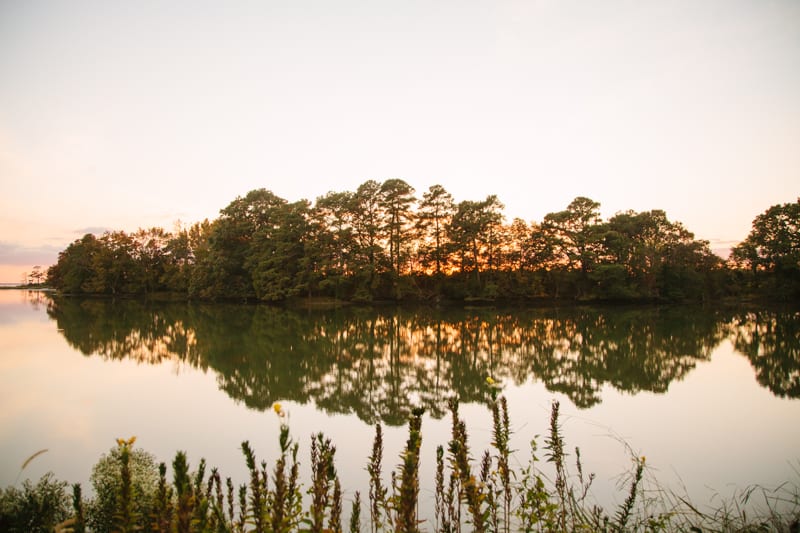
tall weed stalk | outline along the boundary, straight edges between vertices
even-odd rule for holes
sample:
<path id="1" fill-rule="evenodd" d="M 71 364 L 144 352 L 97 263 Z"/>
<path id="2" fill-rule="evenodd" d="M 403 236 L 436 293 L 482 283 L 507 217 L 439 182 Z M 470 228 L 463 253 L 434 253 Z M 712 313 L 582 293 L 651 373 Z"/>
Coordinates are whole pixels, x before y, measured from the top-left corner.
<path id="1" fill-rule="evenodd" d="M 369 475 L 370 526 L 372 533 L 376 533 L 382 529 L 383 519 L 383 514 L 387 507 L 387 488 L 383 485 L 382 472 L 383 437 L 381 424 L 377 423 L 375 427 L 375 435 L 372 450 L 367 467 Z"/>
<path id="2" fill-rule="evenodd" d="M 590 531 L 601 532 L 646 531 L 798 531 L 800 527 L 800 493 L 794 484 L 771 491 L 756 486 L 739 493 L 734 501 L 710 512 L 702 512 L 687 499 L 661 491 L 659 503 L 666 507 L 653 514 L 653 497 L 644 500 L 645 457 L 637 458 L 627 486 L 627 497 L 612 516 L 587 503 L 594 475 L 585 473 L 580 449 L 575 448 L 576 475 L 568 471 L 558 403 L 552 403 L 549 430 L 545 443 L 547 461 L 554 467 L 552 482 L 538 469 L 537 438 L 530 441 L 530 456 L 522 469 L 511 469 L 510 426 L 505 398 L 491 394 L 492 447 L 483 453 L 474 473 L 465 426 L 455 401 L 451 402 L 452 428 L 447 450 L 440 445 L 436 450 L 434 531 L 444 533 L 456 533 L 462 530 L 497 533 Z M 41 482 L 35 488 L 26 481 L 23 492 L 13 488 L 0 492 L 0 531 L 34 530 L 32 521 L 23 530 L 15 526 L 35 514 L 52 517 L 46 531 L 150 531 L 162 533 L 286 533 L 294 531 L 342 532 L 343 491 L 334 463 L 336 447 L 319 432 L 311 437 L 311 485 L 306 491 L 309 497 L 304 507 L 297 459 L 298 445 L 292 441 L 282 410 L 276 409 L 281 419 L 280 456 L 269 471 L 266 462 L 259 463 L 247 440 L 241 446 L 249 472 L 249 483 L 239 487 L 238 498 L 230 477 L 224 483 L 215 468 L 207 478 L 204 459 L 192 474 L 185 452 L 178 452 L 172 463 L 172 482 L 168 481 L 166 464 L 159 464 L 158 477 L 143 489 L 134 475 L 138 451 L 131 453 L 134 439 L 116 441 L 119 462 L 113 461 L 113 501 L 104 508 L 90 502 L 84 507 L 79 484 L 73 487 L 73 514 L 70 518 L 64 485 Z M 382 479 L 383 431 L 378 424 L 367 469 L 370 477 L 369 499 L 371 531 L 420 532 L 422 522 L 418 512 L 422 409 L 415 409 L 409 419 L 408 438 L 397 469 L 391 473 L 391 498 Z M 349 532 L 361 531 L 361 497 L 357 491 L 351 505 Z M 753 499 L 764 498 L 767 512 L 751 514 Z M 109 518 L 103 526 L 93 526 L 92 512 Z M 62 511 L 45 508 L 63 504 Z"/>
<path id="3" fill-rule="evenodd" d="M 395 518 L 395 531 L 399 533 L 418 533 L 417 511 L 419 491 L 419 456 L 422 438 L 421 433 L 421 417 L 424 410 L 415 407 L 409 420 L 409 436 L 401 456 L 399 486 L 395 490 L 395 500 L 394 504 Z"/>
<path id="4" fill-rule="evenodd" d="M 311 497 L 311 502 L 306 521 L 312 533 L 323 533 L 325 517 L 332 498 L 331 489 L 338 480 L 334 464 L 334 457 L 336 449 L 329 438 L 325 438 L 321 432 L 312 436 L 311 447 L 311 465 L 312 471 L 311 486 L 308 491 Z"/>
<path id="5" fill-rule="evenodd" d="M 511 481 L 511 471 L 509 462 L 511 453 L 509 445 L 511 435 L 507 401 L 504 395 L 497 398 L 497 389 L 492 386 L 491 391 L 492 400 L 490 404 L 493 419 L 492 444 L 496 451 L 495 457 L 496 467 L 491 476 L 496 479 L 497 499 L 494 503 L 494 519 L 495 531 L 506 533 L 511 532 L 511 509 L 514 493 Z"/>
<path id="6" fill-rule="evenodd" d="M 472 530 L 479 533 L 486 531 L 487 527 L 488 509 L 483 508 L 486 496 L 483 492 L 483 488 L 471 471 L 469 448 L 465 423 L 459 418 L 457 401 L 450 402 L 452 420 L 451 439 L 449 445 L 449 449 L 451 468 L 460 481 L 459 499 L 466 502 L 471 518 Z"/>

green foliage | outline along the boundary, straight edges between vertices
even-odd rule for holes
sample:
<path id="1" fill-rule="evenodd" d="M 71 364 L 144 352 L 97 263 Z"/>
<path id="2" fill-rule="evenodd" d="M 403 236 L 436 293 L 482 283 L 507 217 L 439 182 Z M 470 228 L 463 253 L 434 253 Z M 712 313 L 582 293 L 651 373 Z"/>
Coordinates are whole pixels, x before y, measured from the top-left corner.
<path id="1" fill-rule="evenodd" d="M 252 275 L 255 268 L 254 260 L 250 258 L 257 235 L 271 230 L 279 225 L 280 215 L 287 201 L 264 189 L 252 190 L 244 197 L 238 197 L 220 212 L 220 216 L 213 228 L 209 240 L 209 253 L 202 267 L 207 271 L 207 286 L 201 289 L 200 294 L 204 297 L 246 299 L 256 296 L 254 288 Z"/>
<path id="2" fill-rule="evenodd" d="M 86 509 L 86 524 L 94 531 L 110 531 L 115 528 L 123 530 L 132 530 L 133 525 L 142 521 L 151 515 L 159 481 L 159 476 L 154 456 L 140 449 L 133 449 L 132 445 L 120 439 L 120 444 L 102 456 L 93 468 L 90 480 L 93 487 L 95 496 Z"/>
<path id="3" fill-rule="evenodd" d="M 772 206 L 754 219 L 751 232 L 743 242 L 734 251 L 734 257 L 754 269 L 762 268 L 768 270 L 797 269 L 800 264 L 800 198 L 796 202 L 776 205 Z"/>
<path id="4" fill-rule="evenodd" d="M 754 280 L 754 285 L 763 290 L 772 297 L 780 299 L 800 298 L 800 199 L 793 203 L 780 204 L 772 206 L 754 219 L 751 231 L 745 240 L 734 248 L 732 258 L 740 266 L 749 270 Z"/>
<path id="5" fill-rule="evenodd" d="M 163 532 L 167 532 L 171 530 L 173 515 L 172 499 L 173 493 L 173 488 L 168 484 L 166 476 L 167 467 L 165 463 L 159 463 L 159 476 L 158 487 L 153 506 L 153 510 L 151 526 L 154 531 Z"/>
<path id="6" fill-rule="evenodd" d="M 567 515 L 570 509 L 571 502 L 568 498 L 568 490 L 564 446 L 559 423 L 559 411 L 560 405 L 558 401 L 554 401 L 552 405 L 549 436 L 545 441 L 545 448 L 548 452 L 547 456 L 547 460 L 555 465 L 555 476 L 554 485 L 558 511 L 557 515 L 556 528 L 561 531 L 565 531 L 567 527 Z"/>
<path id="7" fill-rule="evenodd" d="M 367 467 L 369 475 L 369 486 L 370 518 L 373 533 L 381 529 L 384 517 L 388 507 L 387 502 L 387 495 L 388 489 L 383 485 L 382 478 L 382 468 L 383 444 L 382 429 L 380 424 L 376 424 L 375 429 L 375 435 L 372 450 Z"/>
<path id="8" fill-rule="evenodd" d="M 334 458 L 336 449 L 328 438 L 321 433 L 312 436 L 311 443 L 311 465 L 312 471 L 311 486 L 308 490 L 311 500 L 308 512 L 305 520 L 311 532 L 322 533 L 325 527 L 326 513 L 329 513 L 329 528 L 331 523 L 340 525 L 341 493 L 339 482 L 334 463 Z"/>
<path id="9" fill-rule="evenodd" d="M 498 531 L 511 532 L 511 510 L 514 493 L 512 486 L 512 479 L 510 461 L 511 451 L 509 447 L 511 433 L 506 396 L 497 397 L 497 389 L 491 386 L 491 397 L 490 408 L 492 412 L 493 424 L 492 437 L 493 435 L 492 445 L 496 451 L 495 457 L 496 467 L 491 474 L 497 497 L 493 506 L 494 530 Z"/>
<path id="10" fill-rule="evenodd" d="M 518 504 L 514 512 L 520 531 L 530 532 L 537 531 L 550 531 L 555 530 L 559 507 L 551 498 L 550 493 L 546 487 L 544 478 L 535 465 L 539 460 L 536 454 L 538 444 L 535 438 L 530 443 L 530 458 L 528 464 L 520 471 L 517 500 Z"/>
<path id="11" fill-rule="evenodd" d="M 382 245 L 385 238 L 385 225 L 382 220 L 382 208 L 381 185 L 373 180 L 368 180 L 360 185 L 354 193 L 351 207 L 353 232 L 355 239 L 353 272 L 366 272 L 365 281 L 370 284 L 384 263 L 384 249 Z"/>
<path id="12" fill-rule="evenodd" d="M 408 230 L 414 217 L 410 207 L 416 201 L 414 197 L 414 188 L 401 179 L 388 179 L 381 185 L 380 194 L 380 205 L 384 213 L 384 229 L 387 236 L 389 251 L 388 257 L 390 270 L 398 274 L 404 269 L 410 250 L 408 244 L 411 240 Z"/>
<path id="13" fill-rule="evenodd" d="M 95 284 L 91 281 L 95 274 L 95 258 L 100 252 L 102 247 L 94 235 L 86 234 L 82 238 L 71 243 L 65 250 L 59 253 L 58 263 L 48 270 L 48 284 L 67 293 L 78 293 L 89 292 L 89 287 Z"/>
<path id="14" fill-rule="evenodd" d="M 400 473 L 398 483 L 394 490 L 393 506 L 395 515 L 395 530 L 411 533 L 418 532 L 417 508 L 419 493 L 419 468 L 421 440 L 421 416 L 424 410 L 416 408 L 409 420 L 409 436 L 406 446 L 401 455 L 401 462 L 399 468 Z"/>
<path id="15" fill-rule="evenodd" d="M 244 264 L 250 274 L 256 298 L 266 301 L 281 301 L 300 294 L 307 282 L 305 265 L 306 243 L 308 232 L 308 202 L 299 202 L 291 204 L 284 204 L 274 210 L 272 223 L 255 232 Z"/>
<path id="16" fill-rule="evenodd" d="M 420 251 L 420 260 L 424 269 L 432 269 L 436 275 L 440 275 L 447 262 L 447 230 L 455 210 L 455 204 L 452 197 L 442 186 L 437 184 L 430 187 L 428 191 L 424 193 L 417 212 L 416 221 Z"/>
<path id="17" fill-rule="evenodd" d="M 269 505 L 271 512 L 270 522 L 271 530 L 276 533 L 292 531 L 298 524 L 302 516 L 302 498 L 299 480 L 299 465 L 297 457 L 299 446 L 291 440 L 288 426 L 284 421 L 281 425 L 279 441 L 281 454 L 274 467 L 272 482 L 273 489 L 268 498 Z M 276 413 L 285 421 L 285 414 L 277 403 Z"/>
<path id="18" fill-rule="evenodd" d="M 428 188 L 415 210 L 414 188 L 399 178 L 381 182 L 367 180 L 354 191 L 330 192 L 312 204 L 306 199 L 291 203 L 265 189 L 253 190 L 221 209 L 219 218 L 169 233 L 160 228 L 141 229 L 130 234 L 121 231 L 107 232 L 100 236 L 86 235 L 68 246 L 48 272 L 48 284 L 64 292 L 115 295 L 171 293 L 191 298 L 281 302 L 302 296 L 319 296 L 358 302 L 454 299 L 471 302 L 530 299 L 703 301 L 758 291 L 772 297 L 795 298 L 800 294 L 800 202 L 773 206 L 755 220 L 749 237 L 734 249 L 732 264 L 727 266 L 711 252 L 708 241 L 699 240 L 679 222 L 670 221 L 663 210 L 621 212 L 602 222 L 597 201 L 577 196 L 564 210 L 548 213 L 540 223 L 516 219 L 505 225 L 502 202 L 492 194 L 482 201 L 464 200 L 457 203 L 440 184 Z"/>
<path id="19" fill-rule="evenodd" d="M 634 504 L 636 500 L 638 490 L 642 480 L 645 462 L 645 457 L 636 460 L 636 467 L 631 484 L 628 496 L 616 514 L 616 529 L 623 532 L 626 528 L 632 512 Z"/>
<path id="20" fill-rule="evenodd" d="M 242 521 L 237 524 L 234 518 L 233 485 L 228 479 L 228 506 L 227 521 L 231 528 L 241 529 L 245 523 L 254 526 L 253 531 L 267 531 L 278 533 L 296 531 L 303 517 L 301 488 L 299 480 L 298 445 L 291 440 L 288 426 L 285 422 L 286 415 L 277 402 L 273 408 L 282 421 L 279 435 L 280 455 L 273 468 L 271 484 L 268 475 L 267 464 L 263 462 L 257 466 L 255 455 L 248 442 L 242 442 L 242 449 L 250 475 L 249 487 L 242 486 L 239 501 Z M 217 499 L 221 524 L 223 517 L 222 494 Z M 314 451 L 312 451 L 312 462 L 314 459 Z M 332 469 L 332 456 L 330 465 Z M 247 494 L 249 488 L 249 498 Z"/>
<path id="21" fill-rule="evenodd" d="M 470 463 L 470 455 L 465 422 L 460 419 L 458 413 L 458 403 L 454 401 L 451 404 L 452 424 L 451 439 L 449 443 L 450 466 L 453 477 L 457 478 L 459 489 L 459 501 L 465 501 L 471 518 L 470 523 L 473 531 L 480 532 L 486 531 L 487 527 L 489 509 L 484 504 L 486 497 L 482 490 L 482 486 L 472 471 L 472 467 Z"/>
<path id="22" fill-rule="evenodd" d="M 76 483 L 73 487 L 72 510 L 74 519 L 74 523 L 72 527 L 72 533 L 84 533 L 86 521 L 84 511 L 84 501 L 82 495 L 82 490 L 81 485 Z"/>
<path id="23" fill-rule="evenodd" d="M 0 531 L 11 533 L 48 533 L 53 531 L 54 527 L 70 516 L 70 498 L 66 491 L 67 483 L 55 480 L 52 474 L 48 473 L 41 478 L 35 485 L 28 480 L 24 481 L 21 489 L 10 487 L 0 490 Z"/>
<path id="24" fill-rule="evenodd" d="M 602 300 L 630 300 L 636 298 L 637 294 L 631 286 L 627 269 L 623 265 L 615 264 L 602 264 L 597 266 L 589 275 L 594 285 L 593 293 L 596 298 Z"/>
<path id="25" fill-rule="evenodd" d="M 497 268 L 498 260 L 497 256 L 498 248 L 497 238 L 499 227 L 503 219 L 502 211 L 503 205 L 495 195 L 491 195 L 481 202 L 469 201 L 462 201 L 457 205 L 448 228 L 448 236 L 454 253 L 458 258 L 460 272 L 470 272 L 474 275 L 475 287 L 470 292 L 470 296 L 480 296 L 482 288 L 481 272 L 487 270 L 491 271 Z"/>
<path id="26" fill-rule="evenodd" d="M 359 533 L 361 529 L 361 504 L 360 491 L 355 491 L 354 498 L 352 503 L 349 524 L 349 533 Z"/>
<path id="27" fill-rule="evenodd" d="M 568 206 L 566 210 L 547 214 L 544 219 L 544 227 L 554 235 L 556 247 L 563 258 L 571 268 L 576 268 L 585 273 L 589 271 L 598 258 L 600 220 L 599 209 L 601 204 L 585 197 L 577 197 Z"/>
<path id="28" fill-rule="evenodd" d="M 185 452 L 179 451 L 172 463 L 174 475 L 173 484 L 175 491 L 176 504 L 175 509 L 175 530 L 179 533 L 188 533 L 190 530 L 194 508 L 197 503 L 195 491 L 191 485 L 188 462 Z"/>
<path id="29" fill-rule="evenodd" d="M 456 512 L 455 489 L 455 484 L 456 480 L 455 476 L 451 476 L 449 487 L 446 487 L 445 481 L 444 448 L 440 444 L 436 449 L 435 499 L 435 530 L 443 532 L 450 533 L 455 530 L 455 523 L 459 523 L 460 519 Z"/>
<path id="30" fill-rule="evenodd" d="M 552 406 L 549 432 L 545 440 L 548 459 L 556 474 L 551 483 L 539 467 L 536 438 L 531 441 L 529 461 L 518 470 L 511 468 L 508 440 L 511 430 L 504 396 L 497 397 L 498 386 L 489 378 L 489 406 L 493 417 L 492 452 L 486 449 L 475 476 L 464 423 L 459 417 L 457 403 L 451 403 L 453 427 L 446 466 L 444 447 L 436 448 L 435 532 L 458 533 L 468 524 L 471 531 L 524 532 L 721 531 L 793 531 L 800 519 L 800 493 L 785 486 L 772 490 L 756 487 L 746 488 L 735 501 L 707 514 L 700 511 L 683 497 L 664 493 L 658 501 L 644 500 L 645 457 L 635 458 L 625 500 L 612 515 L 586 502 L 593 476 L 585 476 L 579 449 L 575 449 L 577 475 L 567 469 L 557 401 Z M 90 531 L 150 531 L 164 533 L 271 533 L 301 531 L 342 532 L 342 489 L 334 465 L 335 447 L 321 433 L 311 436 L 311 484 L 305 509 L 300 501 L 301 485 L 296 478 L 296 447 L 284 422 L 278 438 L 281 452 L 269 482 L 266 461 L 259 464 L 247 441 L 241 445 L 251 478 L 249 485 L 240 486 L 237 499 L 231 479 L 226 479 L 226 493 L 216 468 L 206 479 L 204 460 L 192 474 L 186 455 L 179 451 L 174 459 L 172 484 L 167 483 L 166 465 L 160 464 L 156 491 L 149 495 L 141 489 L 140 468 L 150 475 L 151 458 L 132 449 L 133 440 L 122 441 L 97 463 L 92 479 L 113 478 L 112 482 L 95 485 L 114 497 L 106 507 L 108 523 L 93 522 Z M 382 448 L 381 426 L 376 426 L 376 441 L 369 461 L 371 510 L 370 531 L 418 532 L 422 523 L 417 516 L 422 409 L 418 409 L 409 417 L 409 436 L 393 481 L 394 495 L 389 499 L 379 480 Z M 11 487 L 0 492 L 0 531 L 17 532 L 84 531 L 83 508 L 80 486 L 73 486 L 72 511 L 64 482 L 55 481 L 49 473 L 35 485 L 26 480 L 21 490 Z M 350 533 L 361 530 L 361 499 L 356 491 L 348 521 Z M 757 497 L 767 503 L 764 511 L 747 515 L 744 506 Z M 146 516 L 141 510 L 150 505 L 153 511 Z M 101 507 L 90 505 L 89 517 Z M 274 410 L 285 420 L 280 404 Z"/>

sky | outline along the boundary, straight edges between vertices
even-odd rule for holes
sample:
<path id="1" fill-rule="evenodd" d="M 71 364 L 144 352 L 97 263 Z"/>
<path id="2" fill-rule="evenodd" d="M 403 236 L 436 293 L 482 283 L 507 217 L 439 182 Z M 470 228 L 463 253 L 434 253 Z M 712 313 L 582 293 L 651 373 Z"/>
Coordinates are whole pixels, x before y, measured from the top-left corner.
<path id="1" fill-rule="evenodd" d="M 746 238 L 754 217 L 771 206 L 800 198 L 800 3 L 796 0 L 408 0 L 110 1 L 0 0 L 0 282 L 16 282 L 34 265 L 53 265 L 59 251 L 84 234 L 158 226 L 167 229 L 217 217 L 220 209 L 252 189 L 265 188 L 290 201 L 313 200 L 329 191 L 354 190 L 366 180 L 404 179 L 421 195 L 433 184 L 441 184 L 459 201 L 498 195 L 507 217 L 540 222 L 547 213 L 562 210 L 578 195 L 599 201 L 604 219 L 624 210 L 660 209 L 721 251 Z"/>

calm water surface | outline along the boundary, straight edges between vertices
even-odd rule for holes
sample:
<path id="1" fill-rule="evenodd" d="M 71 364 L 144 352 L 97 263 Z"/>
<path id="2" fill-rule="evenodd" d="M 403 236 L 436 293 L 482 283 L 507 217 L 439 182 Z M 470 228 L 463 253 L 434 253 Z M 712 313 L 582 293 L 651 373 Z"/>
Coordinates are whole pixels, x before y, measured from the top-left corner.
<path id="1" fill-rule="evenodd" d="M 239 483 L 246 479 L 239 443 L 248 439 L 261 459 L 275 459 L 279 421 L 270 407 L 279 401 L 288 412 L 292 434 L 302 444 L 303 467 L 308 467 L 307 446 L 311 434 L 321 430 L 337 444 L 337 464 L 345 490 L 367 492 L 366 466 L 376 422 L 385 426 L 385 471 L 394 466 L 406 437 L 405 421 L 412 407 L 424 405 L 422 464 L 423 498 L 432 491 L 435 446 L 447 443 L 450 426 L 446 402 L 455 396 L 461 401 L 475 457 L 489 446 L 491 421 L 485 403 L 487 375 L 499 382 L 508 398 L 517 461 L 527 462 L 529 440 L 546 433 L 552 400 L 559 400 L 568 448 L 580 447 L 585 469 L 597 473 L 593 496 L 603 506 L 624 500 L 619 477 L 631 470 L 631 454 L 646 455 L 651 474 L 662 486 L 685 492 L 699 505 L 754 483 L 774 487 L 785 480 L 798 485 L 800 464 L 800 313 L 796 310 L 715 310 L 681 307 L 621 309 L 449 310 L 342 309 L 334 311 L 292 311 L 264 306 L 185 304 L 145 304 L 141 302 L 52 298 L 43 293 L 2 290 L 0 302 L 0 486 L 14 483 L 26 458 L 42 448 L 50 450 L 33 461 L 21 476 L 36 479 L 49 470 L 66 481 L 87 484 L 93 463 L 121 437 L 138 436 L 137 444 L 168 464 L 177 450 L 186 450 L 193 465 L 202 457 Z"/>

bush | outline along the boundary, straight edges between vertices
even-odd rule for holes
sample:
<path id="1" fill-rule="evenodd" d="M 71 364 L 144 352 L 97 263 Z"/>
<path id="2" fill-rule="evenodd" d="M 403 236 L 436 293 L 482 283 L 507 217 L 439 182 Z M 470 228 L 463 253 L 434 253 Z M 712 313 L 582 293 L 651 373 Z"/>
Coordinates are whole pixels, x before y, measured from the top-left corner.
<path id="1" fill-rule="evenodd" d="M 418 515 L 420 488 L 419 468 L 423 409 L 414 409 L 408 420 L 409 437 L 387 487 L 382 469 L 383 439 L 381 425 L 376 426 L 373 451 L 368 460 L 369 484 L 367 530 L 405 533 L 466 531 L 504 533 L 514 531 L 562 533 L 580 531 L 603 533 L 633 531 L 797 531 L 800 526 L 800 494 L 796 485 L 784 484 L 775 489 L 748 487 L 731 503 L 704 514 L 684 496 L 672 494 L 646 482 L 644 457 L 633 457 L 633 470 L 624 477 L 625 502 L 608 511 L 593 504 L 590 492 L 594 474 L 585 474 L 579 448 L 574 449 L 575 469 L 566 464 L 568 455 L 559 420 L 559 403 L 552 402 L 549 433 L 544 439 L 545 462 L 537 457 L 537 439 L 532 439 L 528 464 L 516 469 L 510 443 L 511 428 L 506 401 L 494 379 L 487 377 L 488 401 L 493 423 L 491 448 L 477 461 L 470 448 L 465 421 L 460 417 L 456 400 L 451 403 L 452 427 L 450 443 L 436 449 L 435 521 L 426 523 Z M 131 448 L 135 439 L 117 439 L 118 447 L 100 459 L 91 474 L 97 497 L 86 513 L 91 532 L 121 532 L 140 531 L 216 533 L 274 533 L 343 531 L 343 493 L 335 466 L 335 446 L 320 433 L 312 436 L 310 460 L 311 486 L 305 489 L 299 479 L 298 445 L 291 439 L 285 411 L 276 403 L 272 407 L 281 420 L 279 457 L 270 470 L 265 461 L 259 463 L 248 441 L 241 444 L 251 479 L 236 492 L 231 478 L 223 480 L 215 468 L 207 478 L 204 459 L 192 474 L 185 453 L 178 452 L 173 462 L 174 482 L 169 484 L 163 462 L 157 471 L 151 454 Z M 0 492 L 0 532 L 84 531 L 79 486 L 75 485 L 75 516 L 67 522 L 69 499 L 65 492 L 66 483 L 54 481 L 49 473 L 34 486 L 26 481 L 21 491 L 13 487 Z M 362 531 L 360 493 L 354 492 L 348 524 L 352 533 Z M 750 500 L 763 499 L 763 506 L 746 509 Z"/>
<path id="2" fill-rule="evenodd" d="M 132 449 L 128 446 L 121 445 L 112 449 L 95 464 L 90 479 L 96 496 L 89 504 L 87 510 L 87 523 L 93 531 L 111 531 L 118 520 L 120 509 L 127 506 L 123 498 L 131 502 L 131 512 L 133 516 L 148 517 L 152 514 L 152 504 L 158 488 L 159 474 L 154 455 L 140 449 Z M 130 495 L 123 497 L 123 456 L 126 452 L 128 455 Z"/>
<path id="3" fill-rule="evenodd" d="M 34 486 L 30 480 L 25 480 L 21 490 L 14 487 L 0 490 L 0 531 L 10 533 L 18 532 L 23 533 L 51 532 L 57 524 L 65 520 L 70 515 L 70 498 L 66 491 L 67 482 L 55 480 L 52 473 L 46 473 Z"/>

